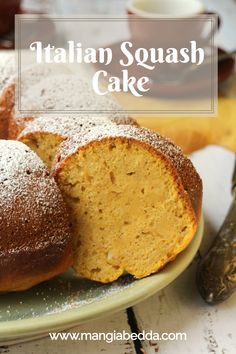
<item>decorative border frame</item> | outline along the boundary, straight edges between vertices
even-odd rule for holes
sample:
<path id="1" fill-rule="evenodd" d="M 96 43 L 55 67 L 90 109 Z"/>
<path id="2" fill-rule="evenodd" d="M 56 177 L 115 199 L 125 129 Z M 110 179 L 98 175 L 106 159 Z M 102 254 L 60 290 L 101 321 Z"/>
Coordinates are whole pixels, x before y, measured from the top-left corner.
<path id="1" fill-rule="evenodd" d="M 43 113 L 52 114 L 65 112 L 66 113 L 79 113 L 90 114 L 94 113 L 98 114 L 109 113 L 124 113 L 124 110 L 99 110 L 99 112 L 95 110 L 25 110 L 21 109 L 21 84 L 20 86 L 21 78 L 21 25 L 23 21 L 33 20 L 37 17 L 37 20 L 45 20 L 45 17 L 36 15 L 15 15 L 15 44 L 17 56 L 18 87 L 17 98 L 17 108 L 20 113 Z M 211 51 L 211 85 L 210 83 L 211 91 L 211 108 L 208 110 L 191 110 L 189 109 L 185 110 L 179 109 L 169 110 L 163 109 L 165 110 L 151 110 L 147 109 L 143 110 L 125 110 L 126 113 L 130 114 L 167 115 L 172 115 L 176 116 L 181 115 L 200 115 L 205 116 L 207 115 L 216 116 L 218 109 L 218 101 L 217 97 L 218 91 L 218 80 L 214 84 L 214 77 L 217 77 L 218 70 L 217 65 L 218 58 L 217 51 L 215 56 Z M 118 22 L 127 21 L 127 17 L 81 17 L 53 16 L 49 18 L 55 22 L 99 22 Z M 170 21 L 198 21 L 203 19 L 203 17 L 210 22 L 212 34 L 217 22 L 217 15 L 213 14 L 202 14 L 201 17 L 187 18 L 135 18 L 129 18 L 129 21 L 140 21 L 147 22 L 172 20 Z M 210 40 L 210 49 L 215 48 L 215 35 L 213 34 Z"/>

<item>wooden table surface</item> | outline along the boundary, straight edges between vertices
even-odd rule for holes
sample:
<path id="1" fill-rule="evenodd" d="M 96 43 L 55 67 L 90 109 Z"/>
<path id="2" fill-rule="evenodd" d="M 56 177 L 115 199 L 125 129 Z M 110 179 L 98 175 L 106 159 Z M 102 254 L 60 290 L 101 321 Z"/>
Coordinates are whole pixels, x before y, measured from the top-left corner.
<path id="1" fill-rule="evenodd" d="M 196 265 L 208 247 L 224 219 L 231 201 L 230 187 L 234 160 L 234 154 L 219 147 L 211 146 L 193 154 L 191 158 L 203 179 L 204 191 L 204 202 L 205 234 L 203 242 L 198 254 L 192 263 L 184 273 L 169 286 L 152 297 L 128 310 L 74 328 L 72 332 L 109 332 L 126 330 L 128 332 L 133 332 L 133 323 L 130 323 L 130 314 L 134 314 L 139 330 L 152 330 L 156 332 L 186 332 L 188 341 L 162 341 L 156 342 L 144 341 L 135 346 L 132 341 L 117 341 L 109 344 L 104 341 L 97 342 L 87 341 L 80 342 L 76 341 L 61 341 L 53 342 L 48 338 L 8 347 L 0 347 L 0 353 L 36 354 L 41 353 L 48 354 L 81 353 L 94 354 L 98 353 L 121 354 L 145 353 L 150 354 L 158 353 L 163 354 L 170 354 L 174 353 L 189 354 L 209 353 L 214 354 L 236 354 L 236 293 L 228 300 L 216 306 L 207 306 L 197 292 L 195 281 Z M 219 44 L 227 50 L 236 49 L 236 1 L 230 0 L 205 0 L 204 2 L 207 8 L 218 12 L 222 19 L 222 27 L 218 37 Z M 106 12 L 124 12 L 125 2 L 120 0 L 113 0 L 109 2 L 99 1 L 86 1 L 86 12 L 97 12 L 102 13 L 106 7 Z M 83 1 L 72 1 L 64 2 L 60 0 L 55 8 L 65 12 L 72 11 Z"/>

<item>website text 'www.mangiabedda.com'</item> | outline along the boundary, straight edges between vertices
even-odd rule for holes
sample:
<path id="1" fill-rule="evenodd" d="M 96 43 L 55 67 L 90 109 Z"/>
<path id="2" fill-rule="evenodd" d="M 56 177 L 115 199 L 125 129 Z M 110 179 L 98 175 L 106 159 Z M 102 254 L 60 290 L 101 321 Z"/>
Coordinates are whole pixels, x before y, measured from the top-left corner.
<path id="1" fill-rule="evenodd" d="M 142 331 L 138 333 L 132 333 L 124 331 L 120 332 L 115 331 L 111 332 L 54 332 L 50 332 L 49 336 L 52 341 L 65 341 L 69 340 L 76 341 L 106 341 L 107 343 L 111 343 L 115 341 L 139 340 L 141 341 L 145 340 L 152 341 L 187 341 L 187 336 L 186 332 L 169 332 L 171 333 L 163 332 L 162 333 L 151 331 Z"/>

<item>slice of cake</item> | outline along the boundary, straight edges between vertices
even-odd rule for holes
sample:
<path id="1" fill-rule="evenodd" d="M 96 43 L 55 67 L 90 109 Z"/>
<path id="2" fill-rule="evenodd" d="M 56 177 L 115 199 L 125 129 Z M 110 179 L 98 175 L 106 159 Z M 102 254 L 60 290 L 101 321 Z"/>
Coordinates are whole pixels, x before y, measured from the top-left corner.
<path id="1" fill-rule="evenodd" d="M 88 134 L 63 142 L 56 158 L 53 173 L 65 200 L 70 210 L 74 239 L 73 245 L 74 251 L 74 268 L 78 275 L 101 282 L 110 282 L 116 279 L 126 271 L 139 279 L 159 270 L 186 248 L 194 236 L 201 211 L 202 189 L 201 180 L 190 160 L 184 156 L 181 150 L 168 140 L 149 130 L 128 126 L 111 126 L 92 128 Z"/>
<path id="2" fill-rule="evenodd" d="M 103 116 L 73 115 L 48 115 L 42 116 L 27 124 L 27 126 L 21 133 L 17 139 L 21 141 L 30 147 L 34 151 L 35 151 L 48 167 L 50 169 L 55 156 L 58 150 L 59 146 L 65 139 L 73 137 L 76 134 L 85 134 L 89 132 L 92 127 L 99 126 L 127 124 L 137 126 L 135 119 L 120 115 L 120 116 L 111 114 L 104 117 Z"/>

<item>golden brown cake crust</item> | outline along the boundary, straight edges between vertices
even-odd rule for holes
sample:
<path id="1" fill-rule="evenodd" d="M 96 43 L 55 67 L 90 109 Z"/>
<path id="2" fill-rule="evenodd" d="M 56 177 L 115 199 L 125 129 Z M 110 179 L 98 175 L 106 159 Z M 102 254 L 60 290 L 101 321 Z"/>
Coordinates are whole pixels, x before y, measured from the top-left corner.
<path id="1" fill-rule="evenodd" d="M 22 141 L 28 137 L 33 137 L 35 133 L 50 134 L 58 136 L 64 140 L 65 139 L 73 137 L 76 134 L 80 134 L 81 132 L 84 134 L 89 132 L 93 127 L 100 126 L 105 126 L 113 124 L 116 125 L 129 125 L 138 126 L 137 122 L 133 118 L 129 117 L 122 117 L 117 116 L 113 117 L 94 116 L 92 115 L 88 116 L 84 115 L 68 115 L 64 114 L 58 115 L 48 115 L 40 116 L 35 119 L 31 122 L 28 122 L 26 128 L 18 135 L 18 140 Z"/>
<path id="2" fill-rule="evenodd" d="M 110 140 L 112 144 L 113 139 L 124 140 L 133 140 L 143 145 L 154 154 L 162 155 L 163 159 L 169 162 L 172 173 L 175 173 L 175 178 L 179 183 L 179 187 L 183 196 L 190 204 L 193 210 L 197 222 L 201 214 L 202 198 L 202 182 L 192 163 L 183 153 L 181 149 L 168 139 L 161 136 L 157 133 L 145 128 L 137 128 L 133 126 L 122 126 L 97 127 L 93 128 L 88 134 L 81 134 L 71 139 L 65 141 L 61 144 L 60 149 L 55 159 L 52 173 L 55 177 L 71 157 L 79 150 L 84 148 L 89 144 L 95 144 L 103 139 Z"/>
<path id="3" fill-rule="evenodd" d="M 14 106 L 14 100 L 15 84 L 13 83 L 8 84 L 3 90 L 0 95 L 0 138 L 3 139 L 8 139 L 9 123 L 11 119 L 12 110 Z"/>
<path id="4" fill-rule="evenodd" d="M 72 262 L 71 235 L 68 217 L 67 210 L 59 190 L 55 182 L 50 176 L 48 171 L 38 157 L 25 145 L 19 142 L 0 140 L 0 258 L 0 292 L 23 290 L 51 277 L 66 271 Z"/>

